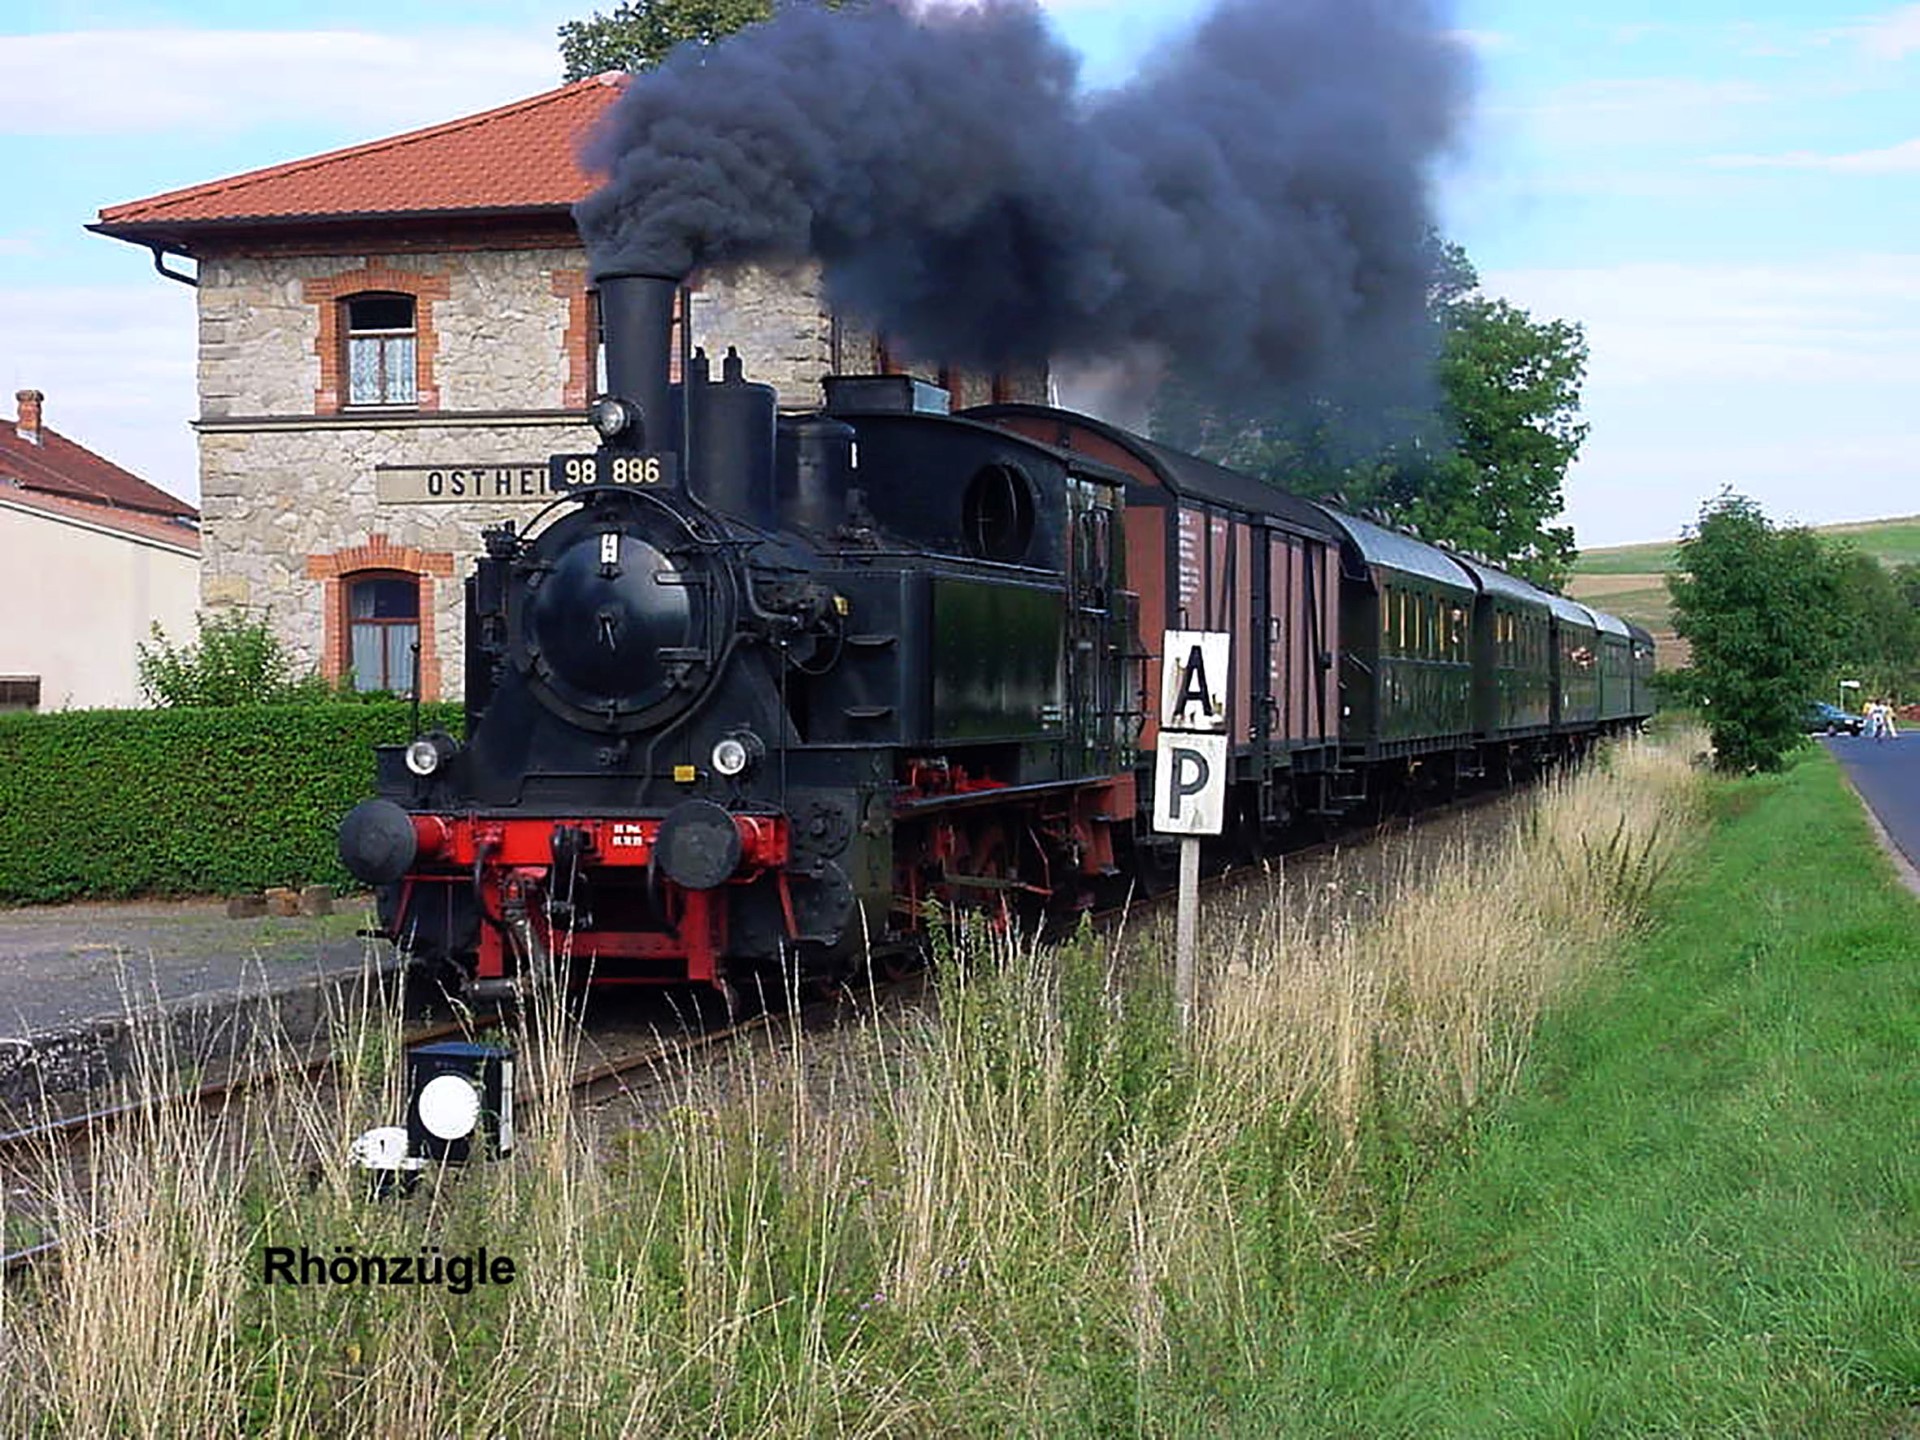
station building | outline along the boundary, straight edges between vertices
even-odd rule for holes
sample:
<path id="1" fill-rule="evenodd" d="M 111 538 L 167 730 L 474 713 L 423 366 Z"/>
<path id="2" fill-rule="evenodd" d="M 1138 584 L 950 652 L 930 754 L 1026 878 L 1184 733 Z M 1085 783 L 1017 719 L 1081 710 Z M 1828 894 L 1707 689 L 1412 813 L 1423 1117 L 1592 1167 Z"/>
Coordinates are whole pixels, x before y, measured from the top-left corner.
<path id="1" fill-rule="evenodd" d="M 16 393 L 16 417 L 0 421 L 0 638 L 0 710 L 48 710 L 134 706 L 142 703 L 136 649 L 157 622 L 175 642 L 190 640 L 194 630 L 200 551 L 196 509 L 59 432 L 46 423 L 46 394 L 26 388 Z"/>
<path id="2" fill-rule="evenodd" d="M 197 287 L 203 605 L 264 614 L 298 660 L 365 689 L 411 690 L 431 699 L 459 697 L 464 575 L 482 548 L 483 526 L 533 517 L 545 502 L 546 456 L 595 445 L 583 413 L 601 378 L 597 312 L 570 207 L 596 184 L 578 160 L 581 142 L 618 96 L 626 76 L 609 73 L 427 129 L 103 209 L 91 230 L 151 249 L 160 273 Z M 775 386 L 783 409 L 816 408 L 825 373 L 906 369 L 882 334 L 828 311 L 816 269 L 698 274 L 683 293 L 681 324 L 716 357 L 737 346 L 752 379 Z M 1045 372 L 987 377 L 936 371 L 957 405 L 1047 398 Z"/>

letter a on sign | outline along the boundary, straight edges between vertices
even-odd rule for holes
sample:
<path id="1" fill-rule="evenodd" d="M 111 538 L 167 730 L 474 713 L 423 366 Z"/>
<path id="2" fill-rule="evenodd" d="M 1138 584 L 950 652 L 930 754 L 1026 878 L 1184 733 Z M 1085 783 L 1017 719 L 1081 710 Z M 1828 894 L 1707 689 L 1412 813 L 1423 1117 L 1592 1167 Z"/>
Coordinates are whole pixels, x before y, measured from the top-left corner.
<path id="1" fill-rule="evenodd" d="M 1230 636 L 1223 632 L 1166 631 L 1164 636 L 1161 728 L 1223 735 L 1228 729 L 1227 698 L 1229 676 Z"/>

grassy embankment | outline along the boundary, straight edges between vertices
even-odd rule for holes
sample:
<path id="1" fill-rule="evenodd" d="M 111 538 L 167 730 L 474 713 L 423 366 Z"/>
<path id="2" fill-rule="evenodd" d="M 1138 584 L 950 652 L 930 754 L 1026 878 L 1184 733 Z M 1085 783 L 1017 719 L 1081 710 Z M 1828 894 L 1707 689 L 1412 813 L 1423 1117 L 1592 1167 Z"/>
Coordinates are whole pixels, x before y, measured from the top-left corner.
<path id="1" fill-rule="evenodd" d="M 1572 598 L 1595 606 L 1648 629 L 1660 647 L 1659 662 L 1662 670 L 1685 664 L 1686 647 L 1673 632 L 1666 576 L 1677 563 L 1677 543 L 1668 541 L 1600 548 L 1582 552 L 1566 588 Z M 1888 567 L 1920 561 L 1920 516 L 1814 527 L 1821 535 L 1850 543 Z"/>
<path id="2" fill-rule="evenodd" d="M 679 1105 L 606 1155 L 560 1105 L 528 1120 L 521 1154 L 401 1203 L 365 1204 L 337 1163 L 313 1185 L 306 1156 L 392 1114 L 385 1027 L 358 1023 L 366 1061 L 350 1094 L 255 1121 L 278 1138 L 235 1186 L 209 1158 L 220 1146 L 192 1110 L 113 1145 L 82 1242 L 59 1277 L 0 1298 L 0 1427 L 172 1433 L 729 1433 L 1882 1434 L 1920 1395 L 1920 1327 L 1912 1292 L 1920 1226 L 1913 1055 L 1920 990 L 1920 905 L 1894 892 L 1830 761 L 1814 755 L 1782 779 L 1710 784 L 1714 832 L 1701 840 L 1703 784 L 1674 752 L 1636 746 L 1554 792 L 1505 840 L 1464 855 L 1370 926 L 1317 926 L 1294 904 L 1212 933 L 1214 1003 L 1191 1047 L 1174 1034 L 1160 958 L 1125 965 L 1099 940 L 1048 957 L 962 937 L 975 962 L 943 972 L 941 1016 L 882 1026 L 846 1051 L 739 1052 L 728 1075 L 682 1077 Z M 262 1245 L 463 1250 L 481 1242 L 517 1260 L 517 1283 L 460 1296 L 435 1290 L 263 1287 Z M 538 1093 L 573 1041 L 552 1027 L 528 1049 Z"/>

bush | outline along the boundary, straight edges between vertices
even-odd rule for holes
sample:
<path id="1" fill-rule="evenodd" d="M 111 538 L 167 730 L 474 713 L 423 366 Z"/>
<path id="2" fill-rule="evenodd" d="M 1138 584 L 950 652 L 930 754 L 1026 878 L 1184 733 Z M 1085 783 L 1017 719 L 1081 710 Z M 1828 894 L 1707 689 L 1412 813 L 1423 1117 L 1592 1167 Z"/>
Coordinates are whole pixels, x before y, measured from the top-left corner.
<path id="1" fill-rule="evenodd" d="M 203 613 L 198 616 L 198 640 L 176 648 L 157 621 L 151 625 L 151 642 L 137 644 L 137 670 L 142 692 L 151 704 L 167 707 L 214 707 L 320 701 L 333 697 L 333 687 L 315 674 L 300 675 L 264 616 L 254 619 L 241 612 Z"/>
<path id="2" fill-rule="evenodd" d="M 347 883 L 335 850 L 336 825 L 347 810 L 374 791 L 374 745 L 401 742 L 411 734 L 411 706 L 388 700 L 353 704 L 330 703 L 0 715 L 0 903 L 40 903 L 74 899 L 221 893 L 309 883 Z M 459 730 L 459 706 L 440 704 L 421 707 L 421 726 Z"/>

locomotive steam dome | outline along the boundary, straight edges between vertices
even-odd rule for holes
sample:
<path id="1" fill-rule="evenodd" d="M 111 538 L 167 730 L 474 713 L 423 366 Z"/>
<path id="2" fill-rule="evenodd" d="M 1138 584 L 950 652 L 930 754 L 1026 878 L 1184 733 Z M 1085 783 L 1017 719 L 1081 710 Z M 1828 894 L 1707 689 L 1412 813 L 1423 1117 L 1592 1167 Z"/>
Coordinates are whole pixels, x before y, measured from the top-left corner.
<path id="1" fill-rule="evenodd" d="M 572 719 L 596 728 L 626 730 L 653 721 L 699 692 L 708 673 L 706 585 L 683 569 L 696 557 L 670 555 L 645 533 L 642 516 L 586 512 L 572 516 L 543 535 L 526 579 L 515 636 L 516 659 L 544 700 Z"/>

